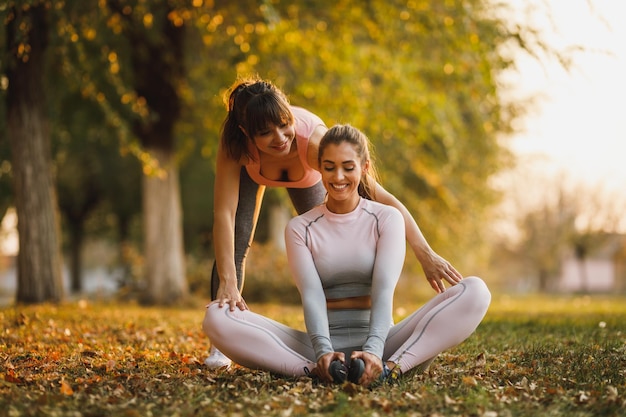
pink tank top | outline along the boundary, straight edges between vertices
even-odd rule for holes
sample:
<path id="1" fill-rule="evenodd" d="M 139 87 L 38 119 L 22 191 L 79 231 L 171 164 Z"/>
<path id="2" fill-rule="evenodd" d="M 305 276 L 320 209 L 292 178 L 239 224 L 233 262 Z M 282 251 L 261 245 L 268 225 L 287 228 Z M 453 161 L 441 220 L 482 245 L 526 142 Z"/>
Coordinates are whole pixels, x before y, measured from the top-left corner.
<path id="1" fill-rule="evenodd" d="M 251 179 L 260 185 L 275 187 L 300 188 L 308 188 L 318 183 L 321 179 L 321 174 L 316 170 L 310 167 L 307 161 L 307 155 L 309 139 L 316 127 L 320 125 L 325 126 L 324 122 L 319 117 L 305 109 L 291 105 L 291 110 L 295 119 L 296 145 L 300 161 L 304 169 L 304 174 L 302 178 L 296 181 L 289 181 L 271 180 L 264 177 L 261 173 L 260 159 L 256 146 L 251 146 L 250 149 L 255 158 L 246 165 L 246 169 Z"/>

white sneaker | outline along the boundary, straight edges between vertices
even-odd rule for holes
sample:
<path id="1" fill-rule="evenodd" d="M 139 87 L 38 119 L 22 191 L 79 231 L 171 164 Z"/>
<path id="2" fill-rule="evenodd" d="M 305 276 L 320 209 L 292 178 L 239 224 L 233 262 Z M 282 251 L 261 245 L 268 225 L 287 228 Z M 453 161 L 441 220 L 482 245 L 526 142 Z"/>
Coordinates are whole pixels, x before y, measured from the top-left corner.
<path id="1" fill-rule="evenodd" d="M 227 357 L 215 347 L 212 345 L 209 351 L 209 356 L 205 359 L 204 364 L 211 369 L 228 368 L 231 364 L 231 360 Z"/>

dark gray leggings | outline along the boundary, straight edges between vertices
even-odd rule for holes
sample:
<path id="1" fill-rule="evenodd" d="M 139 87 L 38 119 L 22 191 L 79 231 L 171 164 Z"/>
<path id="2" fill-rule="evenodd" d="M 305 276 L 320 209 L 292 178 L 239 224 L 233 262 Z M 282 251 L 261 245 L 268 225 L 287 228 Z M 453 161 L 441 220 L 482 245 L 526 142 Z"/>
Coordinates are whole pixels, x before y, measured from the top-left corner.
<path id="1" fill-rule="evenodd" d="M 237 276 L 237 285 L 240 291 L 243 287 L 244 280 L 243 271 L 246 257 L 253 240 L 253 231 L 255 230 L 254 217 L 257 196 L 259 185 L 250 178 L 244 166 L 241 170 L 240 179 L 239 197 L 235 220 L 235 253 L 234 253 Z M 288 194 L 297 213 L 301 214 L 320 204 L 322 204 L 326 195 L 326 191 L 321 181 L 311 187 L 307 188 L 287 188 Z M 212 271 L 211 282 L 211 299 L 215 301 L 219 284 L 219 279 L 216 262 L 214 263 Z"/>

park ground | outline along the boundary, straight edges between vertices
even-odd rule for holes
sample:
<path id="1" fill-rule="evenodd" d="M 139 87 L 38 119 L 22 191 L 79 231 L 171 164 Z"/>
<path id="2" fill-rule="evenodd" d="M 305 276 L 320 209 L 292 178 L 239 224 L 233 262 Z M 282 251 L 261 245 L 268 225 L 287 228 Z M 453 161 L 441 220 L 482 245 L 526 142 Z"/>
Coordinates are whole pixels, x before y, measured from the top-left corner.
<path id="1" fill-rule="evenodd" d="M 397 384 L 367 389 L 348 383 L 341 385 L 324 385 L 306 378 L 287 378 L 234 366 L 227 370 L 208 371 L 202 363 L 210 343 L 200 330 L 204 311 L 202 303 L 182 308 L 148 308 L 129 303 L 77 300 L 58 305 L 8 306 L 0 308 L 0 416 L 289 416 L 308 415 L 331 416 L 516 416 L 619 416 L 626 405 L 626 299 L 606 296 L 511 296 L 494 294 L 493 302 L 482 324 L 465 343 L 440 355 L 424 373 L 407 375 Z M 260 304 L 250 308 L 296 327 L 304 328 L 299 307 Z M 395 311 L 398 320 L 418 304 Z"/>

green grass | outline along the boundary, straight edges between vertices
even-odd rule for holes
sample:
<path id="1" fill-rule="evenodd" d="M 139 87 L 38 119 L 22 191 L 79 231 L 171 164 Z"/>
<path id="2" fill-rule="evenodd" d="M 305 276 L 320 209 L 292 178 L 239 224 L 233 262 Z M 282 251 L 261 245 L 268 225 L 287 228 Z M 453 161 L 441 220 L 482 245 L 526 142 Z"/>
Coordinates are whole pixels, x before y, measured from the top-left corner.
<path id="1" fill-rule="evenodd" d="M 320 385 L 307 378 L 291 379 L 238 367 L 220 371 L 208 371 L 201 363 L 210 344 L 201 331 L 203 308 L 171 309 L 143 308 L 129 304 L 95 304 L 79 302 L 53 306 L 20 306 L 0 309 L 0 416 L 254 416 L 267 415 L 286 416 L 301 415 L 358 416 L 387 415 L 427 416 L 618 416 L 626 405 L 626 299 L 602 297 L 522 297 L 495 296 L 487 316 L 474 335 L 461 345 L 439 356 L 425 373 L 406 376 L 398 385 L 366 389 L 348 383 L 343 386 Z M 303 329 L 300 308 L 253 304 L 252 309 Z M 411 309 L 398 310 L 398 318 Z"/>

